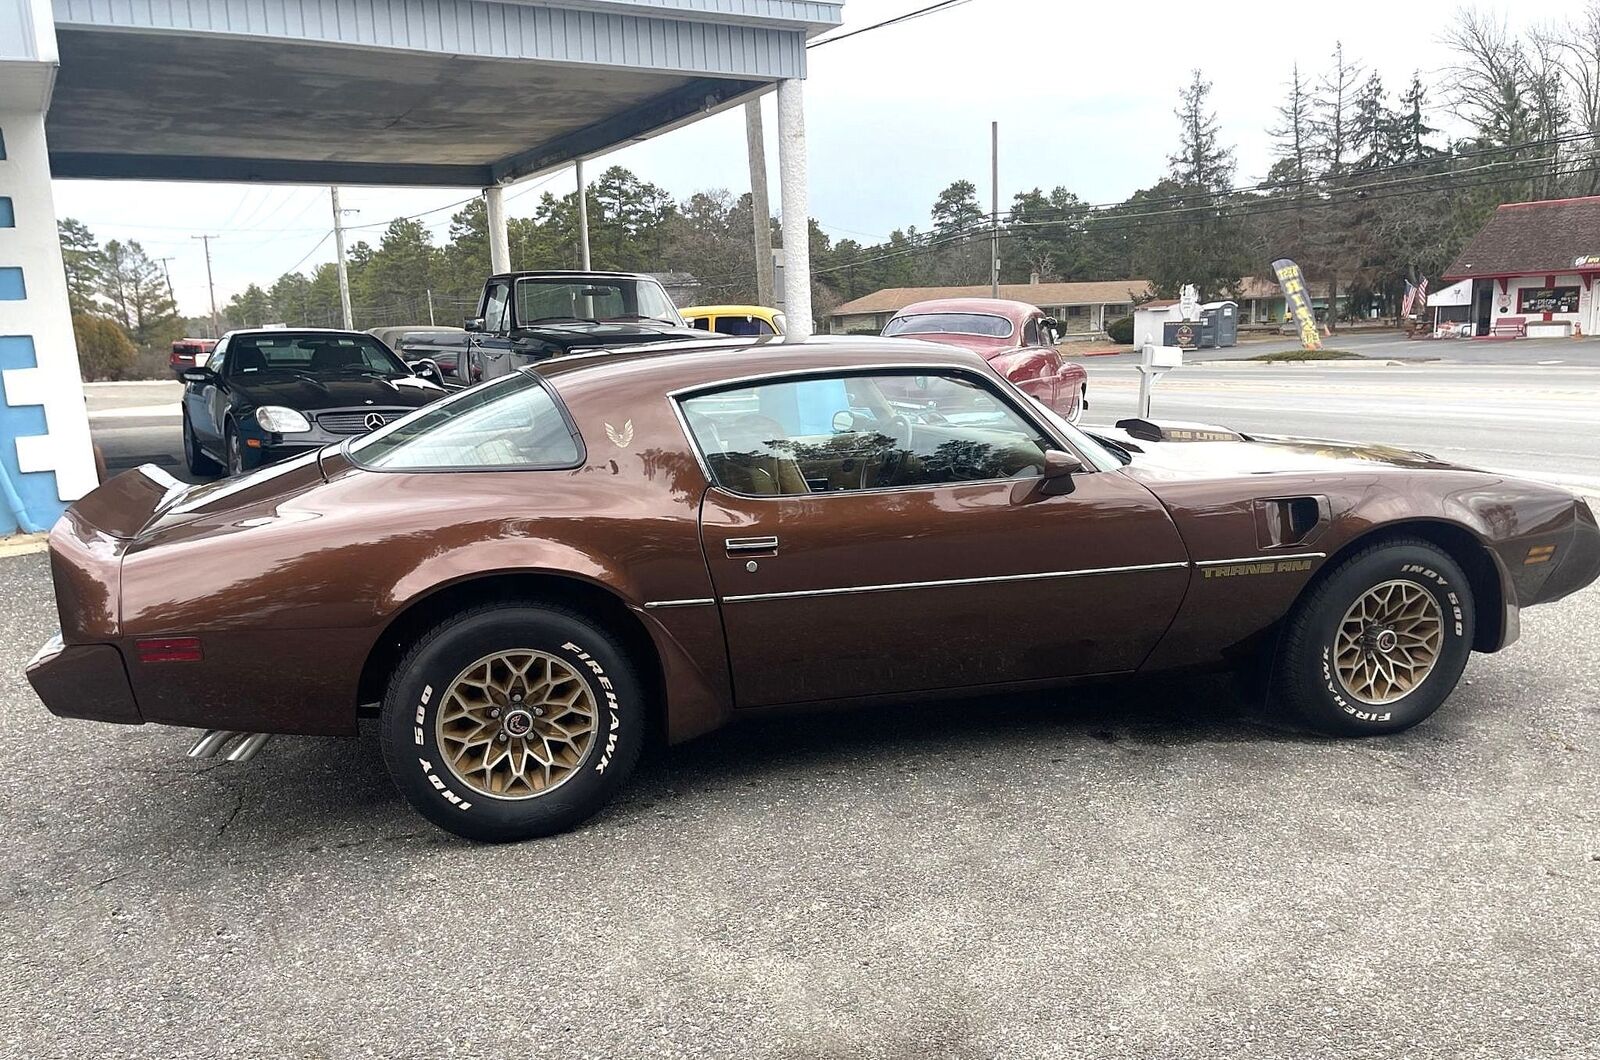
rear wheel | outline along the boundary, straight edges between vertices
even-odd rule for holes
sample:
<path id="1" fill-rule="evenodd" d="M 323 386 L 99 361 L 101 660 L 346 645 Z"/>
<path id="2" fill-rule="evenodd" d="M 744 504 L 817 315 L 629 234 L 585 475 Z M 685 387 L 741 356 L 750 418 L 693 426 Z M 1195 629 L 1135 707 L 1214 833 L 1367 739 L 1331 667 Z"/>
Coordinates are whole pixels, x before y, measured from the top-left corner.
<path id="1" fill-rule="evenodd" d="M 195 436 L 193 428 L 187 409 L 182 411 L 182 430 L 183 450 L 187 469 L 192 475 L 204 477 L 214 477 L 222 471 L 221 467 L 202 451 Z"/>
<path id="2" fill-rule="evenodd" d="M 1081 420 L 1087 408 L 1087 384 L 1081 384 L 1079 391 L 1069 422 L 1076 424 Z"/>
<path id="3" fill-rule="evenodd" d="M 546 606 L 496 604 L 460 614 L 424 635 L 395 669 L 382 709 L 382 745 L 391 776 L 411 804 L 434 824 L 468 839 L 497 842 L 545 836 L 571 828 L 594 814 L 616 794 L 636 762 L 646 732 L 642 687 L 626 654 L 611 636 L 577 613 Z"/>
<path id="4" fill-rule="evenodd" d="M 1422 540 L 1402 539 L 1374 545 L 1346 559 L 1296 606 L 1285 629 L 1273 680 L 1278 699 L 1313 729 L 1339 735 L 1371 735 L 1402 731 L 1428 718 L 1455 689 L 1470 653 L 1473 636 L 1473 602 L 1467 578 L 1457 563 L 1435 546 Z"/>

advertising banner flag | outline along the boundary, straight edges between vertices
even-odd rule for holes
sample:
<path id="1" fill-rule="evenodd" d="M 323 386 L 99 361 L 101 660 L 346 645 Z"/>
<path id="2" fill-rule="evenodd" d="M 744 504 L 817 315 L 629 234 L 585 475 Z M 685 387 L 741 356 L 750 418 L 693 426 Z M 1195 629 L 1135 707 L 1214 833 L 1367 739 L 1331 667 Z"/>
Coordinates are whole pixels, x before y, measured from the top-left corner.
<path id="1" fill-rule="evenodd" d="M 1301 269 L 1293 260 L 1285 258 L 1274 261 L 1272 265 L 1285 296 L 1287 305 L 1298 325 L 1303 350 L 1321 350 L 1322 344 L 1309 292 L 1306 286 Z"/>

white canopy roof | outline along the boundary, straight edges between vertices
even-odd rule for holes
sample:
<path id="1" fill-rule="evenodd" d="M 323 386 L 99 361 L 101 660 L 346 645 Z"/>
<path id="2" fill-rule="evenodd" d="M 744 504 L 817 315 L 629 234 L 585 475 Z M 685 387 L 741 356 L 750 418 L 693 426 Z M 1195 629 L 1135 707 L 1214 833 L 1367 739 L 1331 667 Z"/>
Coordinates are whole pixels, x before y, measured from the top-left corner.
<path id="1" fill-rule="evenodd" d="M 1429 294 L 1427 300 L 1427 305 L 1431 307 L 1460 306 L 1470 305 L 1472 301 L 1472 292 L 1473 282 L 1470 278 Z"/>

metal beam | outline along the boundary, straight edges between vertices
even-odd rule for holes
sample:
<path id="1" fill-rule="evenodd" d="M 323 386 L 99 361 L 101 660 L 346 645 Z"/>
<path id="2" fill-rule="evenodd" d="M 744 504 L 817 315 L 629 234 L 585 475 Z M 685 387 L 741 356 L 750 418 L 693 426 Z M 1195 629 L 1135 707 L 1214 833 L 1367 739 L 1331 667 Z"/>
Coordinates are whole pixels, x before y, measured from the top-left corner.
<path id="1" fill-rule="evenodd" d="M 50 157 L 53 176 L 59 179 L 107 179 L 345 185 L 482 187 L 495 182 L 491 166 L 438 163 L 391 163 L 235 158 L 208 156 L 171 156 L 78 152 L 52 152 Z"/>
<path id="2" fill-rule="evenodd" d="M 571 164 L 574 159 L 594 156 L 671 130 L 737 103 L 747 94 L 767 90 L 770 86 L 761 82 L 702 79 L 572 133 L 561 136 L 497 162 L 491 166 L 492 180 L 483 183 L 505 183 L 545 173 Z"/>

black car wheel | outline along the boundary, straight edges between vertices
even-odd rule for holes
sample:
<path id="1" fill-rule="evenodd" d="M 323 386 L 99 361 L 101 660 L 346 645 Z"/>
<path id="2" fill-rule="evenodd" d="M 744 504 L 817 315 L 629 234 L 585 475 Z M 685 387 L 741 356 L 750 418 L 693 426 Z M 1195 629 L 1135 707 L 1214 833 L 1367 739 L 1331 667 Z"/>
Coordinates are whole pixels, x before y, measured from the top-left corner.
<path id="1" fill-rule="evenodd" d="M 252 469 L 254 465 L 247 463 L 246 451 L 235 425 L 230 421 L 225 424 L 225 442 L 228 465 L 227 470 L 229 475 L 238 475 Z"/>
<path id="2" fill-rule="evenodd" d="M 478 841 L 514 841 L 561 832 L 592 816 L 616 794 L 634 765 L 643 744 L 646 714 L 642 686 L 627 655 L 613 638 L 579 614 L 558 608 L 528 604 L 492 604 L 459 614 L 422 637 L 394 670 L 382 708 L 381 737 L 386 764 L 399 790 L 423 816 L 447 831 Z"/>
<path id="3" fill-rule="evenodd" d="M 1314 729 L 1336 735 L 1370 735 L 1398 732 L 1419 723 L 1435 712 L 1457 685 L 1472 647 L 1474 610 L 1470 585 L 1458 564 L 1437 547 L 1420 539 L 1397 539 L 1373 545 L 1345 559 L 1298 604 L 1286 624 L 1273 679 L 1278 700 Z"/>
<path id="4" fill-rule="evenodd" d="M 186 466 L 191 475 L 203 477 L 214 477 L 224 469 L 202 451 L 195 436 L 188 412 L 185 408 L 182 413 L 182 430 L 183 450 Z"/>

